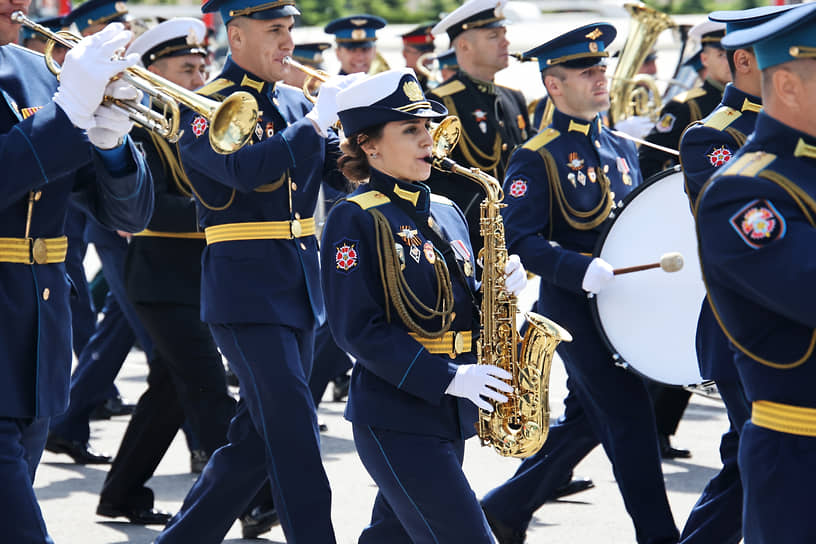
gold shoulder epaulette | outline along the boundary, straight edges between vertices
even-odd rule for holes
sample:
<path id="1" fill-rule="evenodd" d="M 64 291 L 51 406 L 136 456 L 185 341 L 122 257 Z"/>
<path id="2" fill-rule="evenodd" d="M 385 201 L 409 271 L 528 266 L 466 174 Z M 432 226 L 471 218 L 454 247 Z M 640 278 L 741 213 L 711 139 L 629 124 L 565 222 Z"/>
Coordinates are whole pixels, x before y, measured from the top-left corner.
<path id="1" fill-rule="evenodd" d="M 525 149 L 536 151 L 547 145 L 559 136 L 560 132 L 551 128 L 547 128 L 526 142 L 522 147 Z"/>
<path id="2" fill-rule="evenodd" d="M 721 106 L 704 122 L 704 126 L 716 129 L 722 131 L 742 115 L 741 112 L 733 108 L 726 106 Z"/>
<path id="3" fill-rule="evenodd" d="M 197 90 L 196 93 L 203 96 L 210 96 L 228 87 L 236 85 L 235 83 L 225 78 L 219 78 L 215 80 Z"/>
<path id="4" fill-rule="evenodd" d="M 442 195 L 431 193 L 430 197 L 431 201 L 436 203 L 448 205 L 452 206 L 453 202 L 449 199 L 446 197 Z"/>
<path id="5" fill-rule="evenodd" d="M 378 191 L 368 191 L 345 199 L 356 204 L 365 210 L 385 204 L 390 202 L 390 199 L 384 194 Z"/>
<path id="6" fill-rule="evenodd" d="M 441 98 L 447 96 L 460 92 L 466 88 L 462 82 L 457 80 L 453 80 L 436 88 L 431 91 L 431 95 L 432 94 Z"/>
<path id="7" fill-rule="evenodd" d="M 761 151 L 748 153 L 743 155 L 735 161 L 730 161 L 723 170 L 722 176 L 738 176 L 755 177 L 763 170 L 769 166 L 777 157 L 777 155 Z"/>
<path id="8" fill-rule="evenodd" d="M 698 87 L 678 94 L 671 100 L 680 103 L 684 103 L 692 99 L 703 96 L 708 92 L 701 87 Z"/>

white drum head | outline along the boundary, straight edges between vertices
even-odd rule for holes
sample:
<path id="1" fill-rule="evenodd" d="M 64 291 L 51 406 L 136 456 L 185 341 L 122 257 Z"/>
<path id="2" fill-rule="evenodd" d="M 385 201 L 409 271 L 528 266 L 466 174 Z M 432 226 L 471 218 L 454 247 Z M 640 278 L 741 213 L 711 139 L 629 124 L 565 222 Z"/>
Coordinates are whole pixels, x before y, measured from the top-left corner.
<path id="1" fill-rule="evenodd" d="M 695 340 L 698 317 L 705 292 L 700 269 L 694 221 L 685 191 L 683 173 L 676 169 L 657 174 L 629 196 L 623 208 L 616 209 L 616 216 L 607 233 L 599 242 L 601 249 L 595 253 L 616 268 L 658 262 L 665 253 L 680 252 L 685 264 L 679 272 L 667 273 L 660 268 L 620 275 L 596 297 L 594 305 L 602 334 L 620 363 L 625 363 L 638 372 L 654 380 L 673 385 L 689 385 L 702 382 L 697 363 Z"/>

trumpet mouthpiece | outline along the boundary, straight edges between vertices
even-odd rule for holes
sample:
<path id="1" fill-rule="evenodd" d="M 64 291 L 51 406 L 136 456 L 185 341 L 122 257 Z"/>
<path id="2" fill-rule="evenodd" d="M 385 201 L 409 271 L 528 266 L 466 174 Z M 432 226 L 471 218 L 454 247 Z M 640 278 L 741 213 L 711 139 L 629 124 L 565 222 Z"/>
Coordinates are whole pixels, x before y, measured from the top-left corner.
<path id="1" fill-rule="evenodd" d="M 675 252 L 663 254 L 660 259 L 660 267 L 666 272 L 676 272 L 682 269 L 684 264 L 684 260 L 682 254 Z"/>

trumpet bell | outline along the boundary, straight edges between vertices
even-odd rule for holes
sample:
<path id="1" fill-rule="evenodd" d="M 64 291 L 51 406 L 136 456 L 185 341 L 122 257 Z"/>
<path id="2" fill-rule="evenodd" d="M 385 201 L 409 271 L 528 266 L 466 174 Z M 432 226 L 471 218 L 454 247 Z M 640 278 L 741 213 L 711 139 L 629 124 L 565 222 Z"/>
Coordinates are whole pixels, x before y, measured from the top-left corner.
<path id="1" fill-rule="evenodd" d="M 213 150 L 220 154 L 231 154 L 245 145 L 251 137 L 258 119 L 258 107 L 257 102 L 252 95 L 243 91 L 237 91 L 226 98 L 211 114 L 211 124 L 209 132 L 209 141 Z"/>

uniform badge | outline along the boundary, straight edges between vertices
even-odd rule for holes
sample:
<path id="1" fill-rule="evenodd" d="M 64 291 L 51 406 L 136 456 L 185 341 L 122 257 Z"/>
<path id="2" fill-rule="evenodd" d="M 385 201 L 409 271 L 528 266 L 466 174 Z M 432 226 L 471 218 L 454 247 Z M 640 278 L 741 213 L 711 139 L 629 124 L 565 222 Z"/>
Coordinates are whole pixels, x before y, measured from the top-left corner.
<path id="1" fill-rule="evenodd" d="M 35 106 L 33 107 L 28 107 L 20 109 L 19 112 L 23 119 L 26 119 L 41 109 L 42 109 L 43 106 Z"/>
<path id="2" fill-rule="evenodd" d="M 348 273 L 356 268 L 358 264 L 358 254 L 356 248 L 358 241 L 345 240 L 335 244 L 336 250 L 336 269 L 341 272 Z"/>
<path id="3" fill-rule="evenodd" d="M 586 182 L 586 175 L 582 172 L 579 171 L 577 175 L 577 179 L 580 184 L 584 186 L 585 186 Z"/>
<path id="4" fill-rule="evenodd" d="M 395 246 L 396 253 L 400 262 L 400 270 L 404 270 L 406 263 L 404 250 L 403 245 L 397 242 Z"/>
<path id="5" fill-rule="evenodd" d="M 732 158 L 732 153 L 726 145 L 721 145 L 723 146 L 716 147 L 709 153 L 706 155 L 709 160 L 711 165 L 716 168 L 721 166 L 728 162 Z"/>
<path id="6" fill-rule="evenodd" d="M 673 114 L 665 113 L 656 124 L 655 129 L 659 132 L 663 133 L 667 133 L 671 131 L 674 125 L 676 118 Z"/>
<path id="7" fill-rule="evenodd" d="M 435 250 L 433 245 L 430 241 L 426 241 L 423 246 L 423 252 L 427 261 L 431 264 L 435 264 L 436 257 Z"/>
<path id="8" fill-rule="evenodd" d="M 208 120 L 203 116 L 199 115 L 192 120 L 191 126 L 193 134 L 197 137 L 201 136 L 208 128 Z"/>
<path id="9" fill-rule="evenodd" d="M 255 134 L 255 135 L 258 140 L 262 140 L 264 133 L 264 131 L 260 123 L 256 123 Z"/>
<path id="10" fill-rule="evenodd" d="M 487 130 L 487 114 L 483 110 L 479 109 L 472 112 L 473 117 L 474 116 L 475 120 L 483 134 L 486 134 Z"/>
<path id="11" fill-rule="evenodd" d="M 527 181 L 523 179 L 516 179 L 511 183 L 509 191 L 510 196 L 517 198 L 523 197 L 527 191 Z"/>
<path id="12" fill-rule="evenodd" d="M 420 262 L 421 255 L 422 253 L 418 246 L 412 246 L 409 251 L 409 253 L 412 258 L 416 263 Z"/>
<path id="13" fill-rule="evenodd" d="M 589 179 L 592 183 L 596 183 L 597 179 L 597 175 L 595 169 L 593 168 L 588 168 L 587 174 L 588 174 Z"/>
<path id="14" fill-rule="evenodd" d="M 737 232 L 741 239 L 751 248 L 758 249 L 784 237 L 786 229 L 785 220 L 772 204 L 767 200 L 762 199 L 751 202 L 731 217 L 730 221 L 732 226 Z"/>
<path id="15" fill-rule="evenodd" d="M 274 124 L 271 122 L 267 122 L 266 125 L 265 129 L 266 135 L 267 138 L 271 138 L 274 134 Z"/>
<path id="16" fill-rule="evenodd" d="M 421 101 L 424 97 L 423 93 L 421 89 L 418 84 L 414 81 L 407 81 L 403 86 L 403 91 L 406 96 L 410 101 L 414 102 Z"/>
<path id="17" fill-rule="evenodd" d="M 471 254 L 469 250 L 463 241 L 458 239 L 451 242 L 451 247 L 457 255 L 457 256 L 461 258 L 463 262 L 462 267 L 465 274 L 468 277 L 472 276 L 473 272 L 473 266 L 470 260 Z"/>
<path id="18" fill-rule="evenodd" d="M 572 171 L 577 171 L 581 169 L 584 164 L 584 160 L 579 158 L 578 152 L 571 152 L 568 157 L 569 161 L 567 165 Z"/>
<path id="19" fill-rule="evenodd" d="M 419 246 L 421 242 L 417 235 L 417 230 L 412 228 L 409 226 L 402 225 L 397 233 L 400 239 L 401 238 L 403 242 L 410 247 L 413 246 Z"/>
<path id="20" fill-rule="evenodd" d="M 567 175 L 567 178 L 571 183 L 574 188 L 577 187 L 576 181 L 576 177 L 575 173 L 571 172 Z"/>

